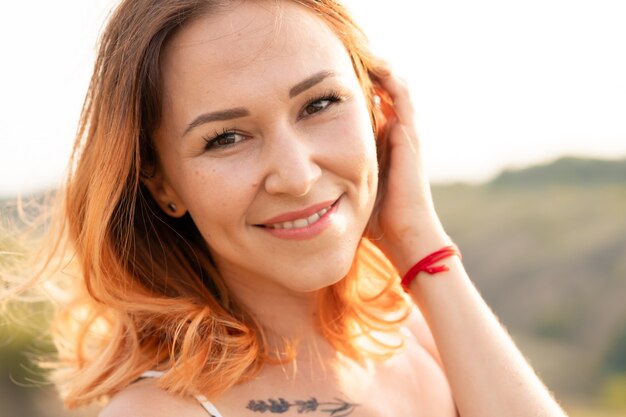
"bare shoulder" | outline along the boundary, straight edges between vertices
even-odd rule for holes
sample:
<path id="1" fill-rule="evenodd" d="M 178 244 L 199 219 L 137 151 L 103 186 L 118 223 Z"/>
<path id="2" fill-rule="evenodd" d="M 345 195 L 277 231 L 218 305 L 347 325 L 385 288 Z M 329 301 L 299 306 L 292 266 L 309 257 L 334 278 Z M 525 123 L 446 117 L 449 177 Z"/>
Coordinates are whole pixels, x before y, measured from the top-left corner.
<path id="1" fill-rule="evenodd" d="M 98 416 L 100 417 L 195 417 L 206 416 L 206 413 L 195 399 L 181 397 L 167 392 L 155 386 L 154 381 L 146 380 L 131 385 L 115 395 L 111 399 Z"/>
<path id="2" fill-rule="evenodd" d="M 407 328 L 416 339 L 419 344 L 441 365 L 441 359 L 433 335 L 422 313 L 416 305 L 405 323 Z"/>

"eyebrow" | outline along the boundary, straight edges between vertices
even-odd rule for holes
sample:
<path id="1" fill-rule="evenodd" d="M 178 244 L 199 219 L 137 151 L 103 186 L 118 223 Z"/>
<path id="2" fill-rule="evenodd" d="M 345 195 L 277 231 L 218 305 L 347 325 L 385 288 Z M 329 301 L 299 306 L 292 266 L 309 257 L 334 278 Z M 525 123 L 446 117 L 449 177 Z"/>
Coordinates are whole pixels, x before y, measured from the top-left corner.
<path id="1" fill-rule="evenodd" d="M 244 117 L 250 115 L 249 111 L 245 108 L 239 107 L 241 108 L 235 108 L 202 114 L 192 121 L 187 127 L 183 134 L 183 136 L 198 126 L 207 123 L 215 121 L 221 121 L 234 119 Z"/>
<path id="2" fill-rule="evenodd" d="M 249 110 L 243 107 L 235 108 L 206 113 L 202 114 L 189 123 L 182 136 L 184 136 L 192 130 L 200 125 L 215 121 L 220 121 L 229 120 L 249 116 L 250 114 Z M 298 83 L 289 89 L 289 97 L 293 98 L 316 85 L 320 83 L 326 78 L 337 75 L 333 71 L 325 70 L 315 74 Z"/>
<path id="3" fill-rule="evenodd" d="M 334 71 L 326 70 L 327 71 L 322 71 L 315 74 L 300 82 L 294 86 L 289 90 L 289 97 L 292 98 L 296 96 L 318 84 L 327 78 L 335 75 Z"/>

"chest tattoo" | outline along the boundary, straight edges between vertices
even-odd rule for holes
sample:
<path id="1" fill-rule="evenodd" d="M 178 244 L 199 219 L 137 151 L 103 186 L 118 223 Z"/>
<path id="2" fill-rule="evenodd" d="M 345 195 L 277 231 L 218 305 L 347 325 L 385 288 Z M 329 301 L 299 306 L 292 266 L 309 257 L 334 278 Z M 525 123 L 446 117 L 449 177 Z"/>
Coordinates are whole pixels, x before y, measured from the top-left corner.
<path id="1" fill-rule="evenodd" d="M 350 415 L 359 404 L 353 404 L 337 398 L 332 401 L 319 402 L 316 398 L 312 397 L 307 400 L 298 400 L 291 402 L 283 398 L 272 398 L 265 400 L 250 400 L 247 405 L 246 408 L 254 412 L 265 413 L 285 413 L 291 410 L 292 408 L 300 414 L 318 411 L 325 413 L 333 417 L 342 417 Z"/>

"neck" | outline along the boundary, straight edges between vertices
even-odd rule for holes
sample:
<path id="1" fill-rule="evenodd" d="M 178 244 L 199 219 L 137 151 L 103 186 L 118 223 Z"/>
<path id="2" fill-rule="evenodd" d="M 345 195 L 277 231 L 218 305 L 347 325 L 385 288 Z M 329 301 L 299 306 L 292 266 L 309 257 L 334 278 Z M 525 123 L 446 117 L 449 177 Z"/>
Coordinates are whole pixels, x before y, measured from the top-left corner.
<path id="1" fill-rule="evenodd" d="M 309 343 L 318 344 L 322 338 L 316 328 L 315 320 L 316 312 L 316 292 L 301 293 L 292 291 L 277 285 L 271 285 L 252 280 L 238 279 L 229 276 L 226 280 L 231 291 L 236 297 L 255 318 L 263 328 L 269 350 L 275 352 L 284 352 L 285 341 L 295 341 L 299 347 L 306 347 Z"/>

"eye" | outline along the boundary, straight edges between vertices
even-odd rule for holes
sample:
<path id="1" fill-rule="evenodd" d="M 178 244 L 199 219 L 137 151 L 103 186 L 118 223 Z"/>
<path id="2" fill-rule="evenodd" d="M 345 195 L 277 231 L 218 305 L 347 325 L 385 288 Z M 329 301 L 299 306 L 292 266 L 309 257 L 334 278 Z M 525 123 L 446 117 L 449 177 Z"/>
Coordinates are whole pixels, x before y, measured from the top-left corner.
<path id="1" fill-rule="evenodd" d="M 233 130 L 225 130 L 221 133 L 216 133 L 211 137 L 203 137 L 206 143 L 205 148 L 207 150 L 217 150 L 226 148 L 234 145 L 246 139 L 247 137 Z"/>
<path id="2" fill-rule="evenodd" d="M 304 116 L 309 116 L 324 110 L 333 104 L 342 101 L 342 99 L 337 93 L 331 93 L 315 99 L 308 103 L 304 108 L 302 112 Z"/>

